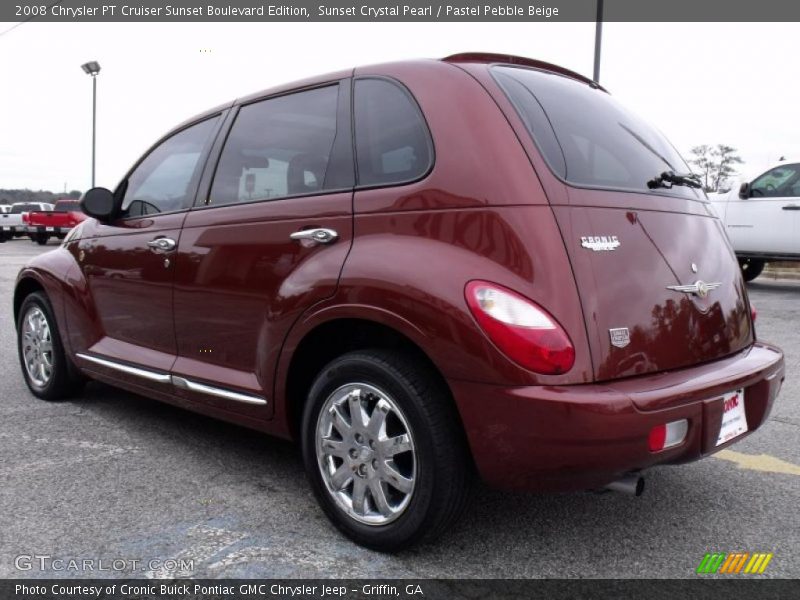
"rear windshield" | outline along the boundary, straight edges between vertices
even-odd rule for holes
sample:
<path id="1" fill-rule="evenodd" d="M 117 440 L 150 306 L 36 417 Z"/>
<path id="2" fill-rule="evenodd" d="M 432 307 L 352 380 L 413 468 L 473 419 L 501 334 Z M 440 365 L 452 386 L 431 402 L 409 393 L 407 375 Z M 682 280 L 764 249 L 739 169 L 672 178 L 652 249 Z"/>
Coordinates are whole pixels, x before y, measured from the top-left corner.
<path id="1" fill-rule="evenodd" d="M 39 204 L 27 204 L 16 204 L 12 206 L 11 213 L 14 214 L 19 214 L 28 212 L 39 211 L 41 207 Z"/>
<path id="2" fill-rule="evenodd" d="M 647 186 L 647 182 L 667 170 L 683 173 L 690 172 L 689 167 L 670 143 L 659 131 L 626 109 L 605 92 L 561 75 L 528 68 L 498 66 L 492 68 L 493 75 L 512 103 L 553 172 L 564 181 L 577 186 L 653 193 Z M 683 186 L 675 186 L 671 189 L 657 188 L 654 192 L 672 194 L 695 199 L 705 199 L 699 191 Z"/>
<path id="3" fill-rule="evenodd" d="M 80 206 L 79 201 L 63 201 L 56 203 L 53 210 L 56 212 L 61 212 L 80 211 Z"/>

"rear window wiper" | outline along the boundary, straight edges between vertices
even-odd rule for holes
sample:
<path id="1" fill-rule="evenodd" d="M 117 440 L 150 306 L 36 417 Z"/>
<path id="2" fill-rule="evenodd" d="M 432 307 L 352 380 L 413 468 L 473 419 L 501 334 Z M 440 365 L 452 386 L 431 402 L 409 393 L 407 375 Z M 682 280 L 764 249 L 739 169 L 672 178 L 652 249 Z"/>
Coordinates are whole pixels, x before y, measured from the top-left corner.
<path id="1" fill-rule="evenodd" d="M 685 186 L 700 189 L 702 185 L 697 175 L 693 173 L 687 173 L 679 174 L 672 171 L 666 171 L 647 182 L 648 188 L 653 189 L 661 187 L 670 188 L 674 185 Z"/>

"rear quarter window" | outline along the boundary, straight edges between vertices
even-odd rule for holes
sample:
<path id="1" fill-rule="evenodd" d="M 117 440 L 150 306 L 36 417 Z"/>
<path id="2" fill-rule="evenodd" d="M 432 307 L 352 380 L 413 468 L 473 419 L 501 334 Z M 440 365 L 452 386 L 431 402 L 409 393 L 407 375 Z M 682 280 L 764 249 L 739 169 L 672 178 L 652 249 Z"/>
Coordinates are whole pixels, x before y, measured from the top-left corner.
<path id="1" fill-rule="evenodd" d="M 393 81 L 377 78 L 364 78 L 355 80 L 354 97 L 354 120 L 358 175 L 358 184 L 362 186 L 373 186 L 405 183 L 419 179 L 429 171 L 433 161 L 433 146 L 429 132 L 421 111 L 408 91 Z"/>

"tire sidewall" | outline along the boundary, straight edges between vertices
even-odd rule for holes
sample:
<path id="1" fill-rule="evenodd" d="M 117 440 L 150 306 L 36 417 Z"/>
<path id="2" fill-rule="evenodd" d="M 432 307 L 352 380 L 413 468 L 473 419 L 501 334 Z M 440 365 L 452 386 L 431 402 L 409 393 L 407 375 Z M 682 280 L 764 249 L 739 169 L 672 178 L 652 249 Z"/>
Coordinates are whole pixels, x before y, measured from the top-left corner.
<path id="1" fill-rule="evenodd" d="M 27 296 L 21 304 L 17 324 L 17 347 L 19 360 L 25 382 L 31 392 L 36 396 L 43 399 L 52 399 L 57 396 L 66 378 L 66 362 L 56 320 L 49 302 L 43 294 L 38 291 Z M 29 309 L 34 306 L 38 307 L 44 315 L 49 326 L 53 351 L 53 374 L 45 386 L 37 387 L 31 381 L 26 368 L 22 347 L 22 331 L 24 319 Z"/>
<path id="2" fill-rule="evenodd" d="M 313 384 L 308 396 L 302 424 L 302 447 L 304 463 L 312 488 L 324 511 L 337 527 L 360 544 L 376 549 L 392 551 L 411 543 L 423 534 L 434 494 L 437 468 L 429 431 L 426 426 L 420 398 L 417 391 L 398 372 L 362 353 L 342 356 L 324 368 Z M 341 510 L 329 493 L 319 469 L 316 453 L 316 432 L 318 416 L 327 399 L 335 390 L 349 383 L 363 383 L 372 385 L 390 396 L 401 410 L 411 431 L 414 440 L 416 459 L 415 486 L 411 500 L 401 516 L 386 525 L 374 526 L 358 522 Z"/>

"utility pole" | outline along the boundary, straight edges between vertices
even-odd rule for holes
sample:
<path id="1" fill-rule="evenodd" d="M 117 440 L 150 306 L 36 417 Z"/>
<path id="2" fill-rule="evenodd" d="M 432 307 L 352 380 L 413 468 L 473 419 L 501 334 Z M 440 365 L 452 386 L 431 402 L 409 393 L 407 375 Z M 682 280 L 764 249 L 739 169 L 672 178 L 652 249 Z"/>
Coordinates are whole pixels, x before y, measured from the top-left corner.
<path id="1" fill-rule="evenodd" d="M 602 31 L 603 7 L 603 0 L 597 0 L 596 30 L 595 37 L 594 65 L 593 80 L 599 84 L 600 78 L 600 67 L 601 53 Z"/>

